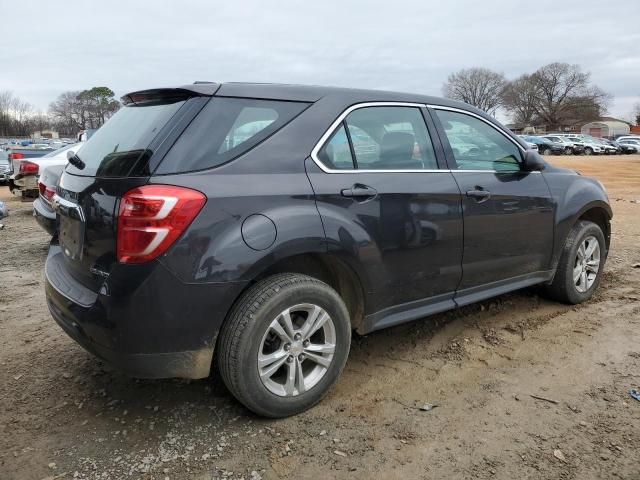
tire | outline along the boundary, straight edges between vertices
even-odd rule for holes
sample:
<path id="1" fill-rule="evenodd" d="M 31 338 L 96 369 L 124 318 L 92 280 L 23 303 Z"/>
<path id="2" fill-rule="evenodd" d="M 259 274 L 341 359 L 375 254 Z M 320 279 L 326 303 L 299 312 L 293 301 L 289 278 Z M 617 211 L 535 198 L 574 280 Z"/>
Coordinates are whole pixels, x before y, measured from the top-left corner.
<path id="1" fill-rule="evenodd" d="M 589 147 L 586 147 L 584 150 L 584 154 L 587 155 L 593 155 L 593 149 Z"/>
<path id="2" fill-rule="evenodd" d="M 548 296 L 563 303 L 574 304 L 582 303 L 590 298 L 600 283 L 607 256 L 605 237 L 601 229 L 597 224 L 587 221 L 578 221 L 569 234 L 552 283 L 544 289 Z M 593 239 L 597 242 L 599 251 L 599 260 L 598 269 L 591 283 L 584 285 L 583 278 L 579 280 L 583 285 L 583 292 L 574 279 L 578 263 L 578 251 L 587 239 Z"/>
<path id="3" fill-rule="evenodd" d="M 544 148 L 543 153 L 543 155 L 548 156 L 552 154 L 552 150 L 549 148 Z"/>
<path id="4" fill-rule="evenodd" d="M 328 285 L 314 278 L 298 274 L 285 273 L 269 277 L 255 284 L 241 296 L 232 309 L 221 330 L 216 351 L 216 358 L 223 381 L 234 397 L 254 413 L 267 417 L 280 418 L 298 414 L 310 408 L 321 400 L 336 382 L 344 368 L 350 348 L 351 328 L 348 310 L 338 293 Z M 303 338 L 294 340 L 285 330 L 299 333 L 304 330 L 304 322 L 310 318 L 316 307 L 325 312 L 329 318 L 310 338 L 311 345 Z M 333 356 L 325 367 L 308 357 L 298 362 L 301 357 L 325 356 L 331 353 L 315 354 L 311 352 L 318 344 L 335 345 Z M 277 369 L 267 377 L 259 374 L 258 358 L 264 355 L 276 356 L 279 360 L 266 364 L 265 371 L 272 367 Z M 290 308 L 293 330 L 288 329 L 283 314 Z M 296 382 L 287 382 L 287 375 L 293 371 Z M 278 335 L 272 325 L 276 324 L 283 329 Z M 315 381 L 308 389 L 304 384 L 308 379 Z M 301 310 L 293 310 L 303 308 L 310 309 L 306 317 Z M 306 376 L 297 377 L 299 371 L 306 371 Z M 295 390 L 287 392 L 287 388 L 295 384 Z M 317 318 L 325 318 L 321 313 Z M 297 382 L 302 377 L 302 384 Z M 327 340 L 330 336 L 333 342 Z"/>
<path id="5" fill-rule="evenodd" d="M 566 155 L 571 155 L 575 152 L 573 152 L 573 148 L 569 147 L 566 147 L 564 153 Z"/>

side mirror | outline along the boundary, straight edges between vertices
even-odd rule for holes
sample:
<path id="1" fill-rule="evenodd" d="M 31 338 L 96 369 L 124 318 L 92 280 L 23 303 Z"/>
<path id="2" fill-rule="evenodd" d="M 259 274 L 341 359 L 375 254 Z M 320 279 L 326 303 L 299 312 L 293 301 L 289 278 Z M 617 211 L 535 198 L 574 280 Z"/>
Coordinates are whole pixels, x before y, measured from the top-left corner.
<path id="1" fill-rule="evenodd" d="M 533 150 L 526 150 L 524 154 L 523 163 L 523 170 L 528 171 L 540 171 L 544 169 L 546 165 L 541 155 L 537 152 Z"/>

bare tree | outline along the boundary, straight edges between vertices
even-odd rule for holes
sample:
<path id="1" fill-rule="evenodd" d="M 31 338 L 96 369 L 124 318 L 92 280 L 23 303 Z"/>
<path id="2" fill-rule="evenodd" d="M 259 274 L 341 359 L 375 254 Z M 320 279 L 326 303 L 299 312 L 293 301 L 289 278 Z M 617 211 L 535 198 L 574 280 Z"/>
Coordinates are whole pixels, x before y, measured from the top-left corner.
<path id="1" fill-rule="evenodd" d="M 15 99 L 13 94 L 9 91 L 2 91 L 0 94 L 0 135 L 12 135 L 12 123 L 13 119 L 12 114 L 12 109 Z"/>
<path id="2" fill-rule="evenodd" d="M 524 74 L 523 75 L 508 83 L 504 90 L 503 97 L 503 107 L 512 114 L 512 118 L 514 122 L 527 125 L 531 124 L 536 116 L 539 93 L 539 89 L 535 75 Z"/>
<path id="3" fill-rule="evenodd" d="M 640 102 L 639 102 L 635 104 L 633 114 L 633 119 L 635 120 L 635 124 L 639 126 L 640 126 Z"/>
<path id="4" fill-rule="evenodd" d="M 442 88 L 443 93 L 446 97 L 465 102 L 493 115 L 497 109 L 501 104 L 503 91 L 506 84 L 506 79 L 502 73 L 495 72 L 485 68 L 471 68 L 469 69 L 464 69 L 450 75 Z"/>
<path id="5" fill-rule="evenodd" d="M 49 111 L 50 115 L 55 118 L 58 122 L 66 127 L 77 131 L 85 128 L 86 116 L 81 104 L 77 98 L 81 91 L 68 91 L 59 95 L 59 97 L 55 101 L 50 104 Z"/>
<path id="6" fill-rule="evenodd" d="M 51 103 L 49 109 L 50 114 L 58 121 L 69 128 L 77 130 L 92 128 L 98 128 L 112 115 L 120 108 L 120 103 L 114 99 L 114 95 L 113 91 L 106 87 L 95 87 L 91 89 L 82 91 L 70 91 L 62 93 L 57 100 Z"/>
<path id="7" fill-rule="evenodd" d="M 596 86 L 590 85 L 590 74 L 582 71 L 578 65 L 572 65 L 565 63 L 551 63 L 540 68 L 533 75 L 538 89 L 536 107 L 536 114 L 540 121 L 554 128 L 560 127 L 567 120 L 576 118 L 576 112 L 587 112 L 591 118 L 596 118 L 606 111 L 607 105 L 612 97 Z M 583 114 L 579 118 L 584 119 Z"/>

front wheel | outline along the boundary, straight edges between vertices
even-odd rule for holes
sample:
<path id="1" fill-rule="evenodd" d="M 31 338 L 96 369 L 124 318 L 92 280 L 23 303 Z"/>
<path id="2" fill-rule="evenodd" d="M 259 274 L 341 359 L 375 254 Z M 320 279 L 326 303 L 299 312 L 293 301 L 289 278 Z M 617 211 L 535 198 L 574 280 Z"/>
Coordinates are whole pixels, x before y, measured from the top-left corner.
<path id="1" fill-rule="evenodd" d="M 290 416 L 306 410 L 321 400 L 335 383 L 345 365 L 350 348 L 351 328 L 347 308 L 338 293 L 328 285 L 314 278 L 298 274 L 278 274 L 256 283 L 236 303 L 221 330 L 216 356 L 223 381 L 234 396 L 249 409 L 260 415 L 275 418 Z"/>
<path id="2" fill-rule="evenodd" d="M 586 147 L 584 150 L 584 154 L 587 155 L 593 155 L 593 149 L 589 147 Z"/>
<path id="3" fill-rule="evenodd" d="M 601 229 L 597 224 L 587 221 L 578 221 L 569 234 L 552 283 L 546 289 L 547 293 L 554 299 L 571 304 L 581 303 L 590 299 L 600 282 L 607 253 L 605 238 Z"/>
<path id="4" fill-rule="evenodd" d="M 543 155 L 547 156 L 552 154 L 552 150 L 549 148 L 544 148 L 543 151 Z"/>

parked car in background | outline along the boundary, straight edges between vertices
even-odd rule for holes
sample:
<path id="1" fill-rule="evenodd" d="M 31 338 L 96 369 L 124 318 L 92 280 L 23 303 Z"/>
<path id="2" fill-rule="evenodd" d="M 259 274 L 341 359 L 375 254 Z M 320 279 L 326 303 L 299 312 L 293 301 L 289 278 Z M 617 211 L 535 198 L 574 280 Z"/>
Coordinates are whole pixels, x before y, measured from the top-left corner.
<path id="1" fill-rule="evenodd" d="M 601 139 L 601 140 L 611 147 L 616 149 L 615 150 L 615 154 L 624 154 L 635 153 L 635 149 L 633 147 L 622 144 L 610 139 L 603 139 L 605 138 Z"/>
<path id="2" fill-rule="evenodd" d="M 123 107 L 97 132 L 65 167 L 52 203 L 59 219 L 59 232 L 51 244 L 45 267 L 46 302 L 54 319 L 66 333 L 91 352 L 135 376 L 206 378 L 214 361 L 231 393 L 254 413 L 280 418 L 302 412 L 321 400 L 338 379 L 346 363 L 353 329 L 364 334 L 539 283 L 552 298 L 575 305 L 592 297 L 600 281 L 609 249 L 611 211 L 605 190 L 599 181 L 551 165 L 487 113 L 456 101 L 413 94 L 297 85 L 201 84 L 134 92 L 122 97 Z M 354 132 L 363 148 L 357 150 L 352 140 Z"/>
<path id="3" fill-rule="evenodd" d="M 0 185 L 6 185 L 11 172 L 11 167 L 7 151 L 0 149 Z"/>
<path id="4" fill-rule="evenodd" d="M 519 138 L 526 143 L 529 149 L 536 151 L 538 151 L 538 145 L 535 143 L 530 142 L 526 140 L 525 139 L 526 136 L 524 135 L 518 135 Z"/>
<path id="5" fill-rule="evenodd" d="M 14 170 L 12 175 L 9 180 L 9 186 L 11 191 L 16 195 L 21 195 L 23 199 L 38 197 L 38 176 L 41 169 L 51 165 L 66 165 L 68 152 L 77 152 L 83 143 L 76 143 L 51 152 L 44 156 L 39 158 L 19 159 L 13 161 Z"/>
<path id="6" fill-rule="evenodd" d="M 620 136 L 614 139 L 618 142 L 629 139 L 631 140 L 640 141 L 640 135 L 627 135 L 623 136 Z"/>
<path id="7" fill-rule="evenodd" d="M 592 141 L 600 145 L 603 152 L 603 153 L 607 155 L 614 154 L 618 153 L 618 149 L 614 146 L 609 143 L 608 140 L 601 138 L 592 138 Z"/>
<path id="8" fill-rule="evenodd" d="M 564 154 L 578 154 L 583 153 L 584 147 L 580 144 L 573 142 L 566 137 L 550 135 L 545 135 L 540 138 L 546 139 L 552 142 L 558 143 L 564 145 Z"/>
<path id="9" fill-rule="evenodd" d="M 572 136 L 568 135 L 565 137 L 570 139 L 569 140 L 573 141 L 573 139 L 579 140 L 584 146 L 584 155 L 594 155 L 601 154 L 605 152 L 605 150 L 601 144 L 597 142 L 591 137 L 583 135 L 578 135 Z"/>
<path id="10" fill-rule="evenodd" d="M 556 142 L 546 139 L 542 137 L 534 136 L 523 136 L 524 140 L 536 144 L 538 147 L 538 152 L 544 155 L 560 155 L 565 153 L 565 145 L 561 143 Z"/>
<path id="11" fill-rule="evenodd" d="M 631 153 L 640 153 L 640 137 L 638 138 L 625 138 L 621 140 L 618 140 L 618 143 L 628 148 L 632 148 L 636 150 L 636 151 Z"/>
<path id="12" fill-rule="evenodd" d="M 616 141 L 610 140 L 611 144 L 619 148 L 621 154 L 633 154 L 638 153 L 639 149 L 640 150 L 639 146 L 634 146 L 630 144 L 620 143 Z"/>
<path id="13" fill-rule="evenodd" d="M 56 192 L 56 188 L 64 168 L 64 164 L 48 165 L 42 169 L 38 179 L 38 189 L 39 193 L 37 198 L 33 201 L 33 215 L 40 226 L 52 236 L 57 232 L 56 214 L 51 203 Z"/>

